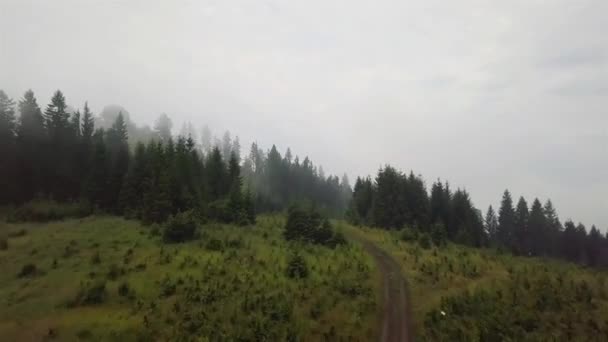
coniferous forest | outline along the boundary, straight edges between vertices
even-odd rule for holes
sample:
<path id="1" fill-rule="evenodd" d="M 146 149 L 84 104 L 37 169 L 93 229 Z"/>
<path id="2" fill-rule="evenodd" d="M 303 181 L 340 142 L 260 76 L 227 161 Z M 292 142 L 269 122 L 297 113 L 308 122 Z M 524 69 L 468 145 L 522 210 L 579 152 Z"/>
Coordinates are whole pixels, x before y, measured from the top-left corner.
<path id="1" fill-rule="evenodd" d="M 317 168 L 308 157 L 301 161 L 288 150 L 283 157 L 274 145 L 267 153 L 254 142 L 247 157 L 242 158 L 238 136 L 233 142 L 228 131 L 222 139 L 212 142 L 209 132 L 200 144 L 194 140 L 191 127 L 175 137 L 171 133 L 172 121 L 165 113 L 159 117 L 153 130 L 146 127 L 140 129 L 121 112 L 106 110 L 97 118 L 85 102 L 81 110 L 73 110 L 60 90 L 54 93 L 48 106 L 40 105 L 34 93 L 29 89 L 17 103 L 0 91 L 0 129 L 3 191 L 0 198 L 0 204 L 22 204 L 35 199 L 44 198 L 65 202 L 77 202 L 91 210 L 99 210 L 148 222 L 163 222 L 171 215 L 188 210 L 195 210 L 200 215 L 225 222 L 252 223 L 256 212 L 279 211 L 294 203 L 313 203 L 331 215 L 341 215 L 351 196 L 351 192 L 347 177 L 325 176 L 321 167 Z"/>
<path id="2" fill-rule="evenodd" d="M 447 239 L 462 244 L 475 247 L 495 247 L 521 256 L 541 256 L 554 257 L 589 266 L 608 266 L 608 234 L 604 235 L 593 225 L 589 230 L 581 223 L 576 224 L 571 220 L 567 220 L 562 224 L 550 199 L 543 204 L 536 197 L 531 205 L 521 196 L 515 205 L 510 191 L 505 190 L 497 212 L 491 205 L 484 216 L 474 205 L 468 192 L 463 189 L 452 190 L 448 182 L 437 181 L 432 184 L 429 195 L 422 176 L 416 176 L 412 171 L 408 176 L 389 165 L 379 170 L 374 180 L 370 178 L 357 178 L 354 187 L 352 201 L 345 216 L 354 224 L 374 226 L 389 229 L 401 229 L 406 227 L 440 239 Z"/>
<path id="3" fill-rule="evenodd" d="M 14 340 L 51 339 L 148 340 L 191 340 L 202 336 L 210 340 L 277 341 L 287 340 L 368 341 L 381 336 L 378 319 L 398 322 L 401 326 L 388 326 L 388 334 L 402 341 L 405 333 L 423 340 L 533 340 L 608 337 L 608 291 L 605 270 L 608 265 L 608 235 L 568 219 L 562 223 L 551 200 L 515 198 L 505 189 L 498 209 L 490 206 L 485 213 L 478 209 L 466 189 L 453 189 L 447 181 L 437 180 L 429 186 L 421 175 L 403 172 L 387 164 L 373 177 L 357 177 L 352 190 L 347 176 L 328 175 L 307 157 L 300 159 L 288 147 L 282 155 L 275 145 L 266 151 L 255 142 L 247 149 L 227 131 L 217 139 L 205 125 L 199 138 L 192 124 L 186 123 L 176 135 L 169 115 L 162 113 L 152 128 L 135 124 L 126 110 L 114 104 L 96 112 L 85 103 L 77 110 L 58 89 L 44 106 L 30 89 L 17 101 L 0 91 L 0 263 L 4 271 L 0 278 L 0 334 Z M 50 296 L 49 289 L 62 289 Z"/>

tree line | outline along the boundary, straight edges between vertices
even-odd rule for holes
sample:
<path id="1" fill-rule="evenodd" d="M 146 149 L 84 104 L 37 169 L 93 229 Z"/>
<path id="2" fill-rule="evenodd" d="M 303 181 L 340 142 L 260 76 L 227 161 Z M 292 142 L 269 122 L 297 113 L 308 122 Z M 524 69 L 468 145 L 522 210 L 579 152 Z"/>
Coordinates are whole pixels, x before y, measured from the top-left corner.
<path id="1" fill-rule="evenodd" d="M 437 181 L 432 184 L 429 194 L 423 179 L 412 172 L 408 175 L 390 166 L 385 166 L 379 170 L 375 178 L 357 178 L 346 216 L 351 223 L 369 225 L 387 229 L 401 229 L 407 227 L 434 236 L 445 237 L 454 242 L 477 247 L 495 247 L 512 252 L 517 255 L 555 257 L 591 266 L 608 265 L 608 232 L 604 237 L 594 225 L 588 232 L 583 224 L 576 225 L 570 219 L 562 225 L 550 199 L 543 204 L 536 198 L 530 209 L 522 196 L 515 207 L 509 191 L 505 191 L 498 214 L 490 205 L 484 218 L 481 211 L 475 208 L 467 191 L 463 189 L 452 191 L 448 182 Z"/>
<path id="2" fill-rule="evenodd" d="M 292 200 L 317 202 L 334 212 L 340 212 L 350 195 L 350 187 L 341 187 L 333 176 L 324 178 L 306 157 L 306 163 L 292 162 L 289 155 L 282 159 L 275 146 L 267 153 L 256 147 L 256 152 L 242 162 L 238 138 L 232 141 L 229 136 L 223 142 L 203 149 L 190 134 L 173 137 L 171 118 L 162 113 L 152 130 L 138 127 L 131 122 L 127 113 L 110 109 L 97 118 L 85 102 L 82 112 L 71 109 L 61 91 L 56 91 L 47 107 L 42 111 L 33 92 L 29 89 L 17 103 L 0 90 L 0 189 L 0 204 L 22 204 L 38 197 L 51 198 L 57 201 L 82 201 L 102 211 L 140 219 L 146 222 L 163 222 L 171 215 L 194 208 L 203 216 L 227 222 L 249 223 L 253 221 L 256 211 L 281 210 Z M 302 191 L 293 190 L 285 182 L 301 184 Z M 137 141 L 130 141 L 130 134 L 135 134 Z"/>

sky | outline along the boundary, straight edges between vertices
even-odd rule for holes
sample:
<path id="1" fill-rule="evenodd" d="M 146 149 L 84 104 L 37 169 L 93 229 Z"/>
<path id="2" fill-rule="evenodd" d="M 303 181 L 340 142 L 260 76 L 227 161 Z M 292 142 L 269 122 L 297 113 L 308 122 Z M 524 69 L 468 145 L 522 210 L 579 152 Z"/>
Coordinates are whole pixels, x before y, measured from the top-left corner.
<path id="1" fill-rule="evenodd" d="M 517 197 L 551 199 L 562 218 L 608 230 L 608 0 L 522 0 L 500 1 L 470 0 L 452 1 L 430 0 L 339 0 L 218 0 L 176 1 L 0 0 L 0 88 L 18 100 L 26 89 L 33 89 L 41 105 L 48 103 L 53 91 L 61 88 L 71 106 L 80 108 L 86 100 L 96 113 L 109 104 L 122 104 L 137 123 L 152 124 L 161 111 L 169 114 L 177 127 L 190 120 L 198 129 L 207 123 L 218 136 L 227 128 L 246 145 L 254 141 L 267 148 L 275 143 L 281 152 L 288 147 L 301 157 L 308 155 L 328 173 L 371 176 L 385 163 L 423 176 L 429 185 L 438 178 L 449 180 L 452 187 L 467 188 L 477 208 L 497 207 L 506 187 Z"/>

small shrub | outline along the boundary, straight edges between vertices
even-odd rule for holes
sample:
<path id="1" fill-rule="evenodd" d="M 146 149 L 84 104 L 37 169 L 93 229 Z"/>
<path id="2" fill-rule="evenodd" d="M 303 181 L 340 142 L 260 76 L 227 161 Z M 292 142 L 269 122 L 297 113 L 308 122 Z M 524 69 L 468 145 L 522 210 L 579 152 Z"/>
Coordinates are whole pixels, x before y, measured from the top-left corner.
<path id="1" fill-rule="evenodd" d="M 100 255 L 98 251 L 96 252 L 95 252 L 91 258 L 91 264 L 99 264 L 101 261 Z"/>
<path id="2" fill-rule="evenodd" d="M 432 226 L 431 231 L 431 238 L 433 242 L 436 246 L 442 246 L 446 245 L 447 241 L 447 233 L 443 224 L 441 223 L 436 223 Z"/>
<path id="3" fill-rule="evenodd" d="M 27 263 L 29 264 L 24 265 L 18 275 L 19 278 L 29 277 L 33 276 L 38 272 L 37 268 L 35 264 Z"/>
<path id="4" fill-rule="evenodd" d="M 195 236 L 197 225 L 192 211 L 188 211 L 176 214 L 174 217 L 170 217 L 167 223 L 163 232 L 163 240 L 168 243 L 178 243 L 187 241 L 192 240 Z"/>
<path id="5" fill-rule="evenodd" d="M 21 230 L 12 231 L 7 234 L 9 238 L 13 238 L 25 236 L 27 233 L 28 232 L 24 229 L 19 229 Z"/>
<path id="6" fill-rule="evenodd" d="M 430 249 L 432 246 L 431 240 L 428 234 L 421 234 L 418 240 L 418 244 L 419 244 L 421 248 L 426 249 Z"/>
<path id="7" fill-rule="evenodd" d="M 132 293 L 132 291 L 127 282 L 122 282 L 118 287 L 117 291 L 119 296 L 124 297 L 129 297 Z"/>
<path id="8" fill-rule="evenodd" d="M 418 238 L 418 231 L 411 228 L 405 228 L 401 230 L 399 237 L 402 241 L 409 242 L 416 241 Z"/>
<path id="9" fill-rule="evenodd" d="M 106 289 L 106 285 L 105 281 L 97 281 L 91 282 L 82 283 L 79 291 L 72 305 L 95 305 L 103 303 L 105 301 L 107 294 Z"/>
<path id="10" fill-rule="evenodd" d="M 217 200 L 212 202 L 208 204 L 207 213 L 210 220 L 225 223 L 229 223 L 233 221 L 232 212 L 228 200 L 222 199 L 224 200 Z"/>
<path id="11" fill-rule="evenodd" d="M 0 250 L 7 250 L 8 248 L 8 241 L 6 237 L 2 236 L 1 238 L 0 236 Z"/>
<path id="12" fill-rule="evenodd" d="M 92 213 L 92 208 L 87 202 L 81 202 L 61 203 L 51 200 L 41 200 L 39 199 L 28 202 L 11 212 L 7 218 L 8 222 L 25 222 L 29 221 L 40 222 L 45 222 L 64 219 L 67 218 L 76 218 L 88 216 Z"/>
<path id="13" fill-rule="evenodd" d="M 213 251 L 222 251 L 223 249 L 223 244 L 221 240 L 214 238 L 215 239 L 210 239 L 206 244 L 205 248 L 208 250 Z"/>
<path id="14" fill-rule="evenodd" d="M 304 278 L 308 277 L 309 271 L 306 263 L 303 257 L 298 254 L 294 254 L 288 262 L 286 273 L 289 278 Z"/>
<path id="15" fill-rule="evenodd" d="M 120 268 L 115 264 L 111 264 L 113 265 L 110 265 L 107 276 L 109 280 L 115 280 L 120 276 L 124 274 L 124 270 Z"/>

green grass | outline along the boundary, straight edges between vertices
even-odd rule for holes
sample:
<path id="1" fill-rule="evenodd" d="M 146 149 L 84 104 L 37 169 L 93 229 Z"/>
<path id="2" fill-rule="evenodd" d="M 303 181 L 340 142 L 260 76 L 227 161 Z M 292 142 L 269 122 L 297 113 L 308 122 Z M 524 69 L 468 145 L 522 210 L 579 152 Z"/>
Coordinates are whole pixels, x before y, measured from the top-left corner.
<path id="1" fill-rule="evenodd" d="M 418 243 L 401 241 L 399 233 L 369 228 L 356 228 L 344 225 L 352 233 L 361 234 L 391 253 L 400 264 L 407 279 L 411 295 L 411 308 L 415 336 L 420 340 L 469 340 L 581 340 L 585 341 L 608 340 L 608 272 L 588 269 L 569 263 L 539 258 L 516 257 L 490 249 L 478 249 L 452 244 L 439 248 L 423 249 Z"/>
<path id="2" fill-rule="evenodd" d="M 0 224 L 0 237 L 7 237 L 8 248 L 0 252 L 0 336 L 7 341 L 38 340 L 53 336 L 61 340 L 238 340 L 275 341 L 297 338 L 304 340 L 373 340 L 377 334 L 377 282 L 372 260 L 358 245 L 352 244 L 334 249 L 319 246 L 291 244 L 284 241 L 282 235 L 284 220 L 281 216 L 262 216 L 253 228 L 211 224 L 200 227 L 200 238 L 181 244 L 162 244 L 160 235 L 153 235 L 154 227 L 145 227 L 137 222 L 115 217 L 96 216 L 49 223 Z M 310 275 L 304 279 L 292 279 L 286 276 L 286 262 L 297 251 L 306 261 Z M 91 289 L 94 284 L 105 284 L 105 294 L 98 305 L 85 298 L 93 297 Z M 35 264 L 36 270 L 31 274 L 19 277 L 24 265 Z"/>

